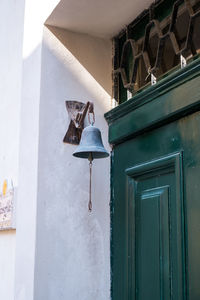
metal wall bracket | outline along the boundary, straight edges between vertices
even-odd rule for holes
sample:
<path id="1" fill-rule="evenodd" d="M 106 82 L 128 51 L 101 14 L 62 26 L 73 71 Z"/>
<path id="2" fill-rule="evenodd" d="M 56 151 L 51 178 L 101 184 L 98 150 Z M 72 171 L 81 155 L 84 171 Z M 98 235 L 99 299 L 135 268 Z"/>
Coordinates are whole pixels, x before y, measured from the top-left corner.
<path id="1" fill-rule="evenodd" d="M 78 145 L 80 141 L 82 132 L 84 128 L 84 120 L 88 109 L 90 105 L 90 102 L 84 103 L 76 101 L 66 101 L 66 108 L 70 119 L 70 123 L 67 131 L 63 140 L 64 143 L 75 144 L 73 145 Z"/>
<path id="2" fill-rule="evenodd" d="M 151 72 L 151 85 L 155 85 L 157 83 L 157 79 Z"/>
<path id="3" fill-rule="evenodd" d="M 184 68 L 187 64 L 187 62 L 184 56 L 182 55 L 180 55 L 180 58 L 181 68 Z"/>

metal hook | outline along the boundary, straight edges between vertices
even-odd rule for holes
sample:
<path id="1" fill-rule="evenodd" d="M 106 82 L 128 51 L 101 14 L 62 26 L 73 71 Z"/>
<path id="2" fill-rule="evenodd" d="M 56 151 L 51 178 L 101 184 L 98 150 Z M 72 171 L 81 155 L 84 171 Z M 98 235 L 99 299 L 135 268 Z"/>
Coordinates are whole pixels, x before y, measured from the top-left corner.
<path id="1" fill-rule="evenodd" d="M 94 106 L 92 102 L 90 102 L 88 112 L 88 120 L 89 124 L 94 125 L 95 121 Z M 92 115 L 92 120 L 91 122 L 90 115 L 91 113 Z"/>
<path id="2" fill-rule="evenodd" d="M 151 70 L 149 66 L 148 71 L 148 73 L 145 79 L 146 82 L 147 80 L 151 74 Z"/>

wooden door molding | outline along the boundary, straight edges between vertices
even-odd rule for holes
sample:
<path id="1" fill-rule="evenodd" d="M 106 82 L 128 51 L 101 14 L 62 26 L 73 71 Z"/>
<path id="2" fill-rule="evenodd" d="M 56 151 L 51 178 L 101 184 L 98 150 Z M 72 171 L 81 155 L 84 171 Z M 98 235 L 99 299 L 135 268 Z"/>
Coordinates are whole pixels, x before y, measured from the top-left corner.
<path id="1" fill-rule="evenodd" d="M 127 101 L 105 114 L 105 117 L 109 125 L 109 142 L 114 145 L 136 136 L 142 133 L 153 129 L 178 119 L 193 112 L 200 110 L 200 87 L 199 83 L 200 69 L 200 59 L 197 59 L 184 68 L 173 73 L 160 81 L 155 85 L 145 89 L 136 95 L 131 99 Z"/>
<path id="2" fill-rule="evenodd" d="M 138 266 L 140 260 L 137 253 L 138 245 L 142 237 L 139 229 L 141 220 L 139 214 L 141 203 L 147 203 L 151 201 L 151 205 L 153 205 L 155 213 L 159 215 L 159 225 L 154 228 L 158 233 L 160 258 L 159 269 L 159 275 L 161 279 L 159 295 L 159 299 L 163 299 L 164 294 L 166 299 L 184 300 L 186 295 L 185 270 L 185 239 L 184 212 L 183 185 L 182 162 L 182 152 L 178 152 L 151 161 L 145 162 L 125 170 L 127 177 L 127 193 L 126 197 L 127 201 L 128 229 L 128 254 L 127 258 L 128 298 L 130 300 L 141 299 L 138 294 L 141 294 L 138 286 L 142 279 L 138 280 L 140 266 Z M 139 182 L 156 177 L 158 178 L 165 174 L 174 174 L 175 198 L 176 202 L 172 204 L 171 185 L 157 186 L 138 192 Z M 147 268 L 145 273 L 148 273 Z"/>

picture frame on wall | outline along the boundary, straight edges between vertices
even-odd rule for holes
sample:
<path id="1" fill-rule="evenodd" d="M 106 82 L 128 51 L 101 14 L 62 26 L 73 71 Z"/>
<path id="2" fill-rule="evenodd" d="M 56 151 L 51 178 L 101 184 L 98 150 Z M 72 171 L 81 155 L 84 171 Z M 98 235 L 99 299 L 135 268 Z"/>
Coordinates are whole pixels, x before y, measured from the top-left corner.
<path id="1" fill-rule="evenodd" d="M 16 216 L 15 210 L 16 206 L 15 204 L 16 194 L 16 188 L 15 190 L 14 187 L 0 194 L 0 231 L 5 230 L 11 230 L 16 229 L 16 220 L 15 216 Z"/>

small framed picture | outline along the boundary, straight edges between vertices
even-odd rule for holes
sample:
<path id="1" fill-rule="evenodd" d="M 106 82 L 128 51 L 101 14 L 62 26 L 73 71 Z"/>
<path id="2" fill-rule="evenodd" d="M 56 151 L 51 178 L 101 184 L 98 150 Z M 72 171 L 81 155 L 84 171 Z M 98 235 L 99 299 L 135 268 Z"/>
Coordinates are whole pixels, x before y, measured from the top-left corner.
<path id="1" fill-rule="evenodd" d="M 15 191 L 14 187 L 10 189 L 2 192 L 4 193 L 0 194 L 0 230 L 4 230 L 15 229 L 15 204 L 14 206 L 15 199 L 14 201 L 15 195 Z"/>

